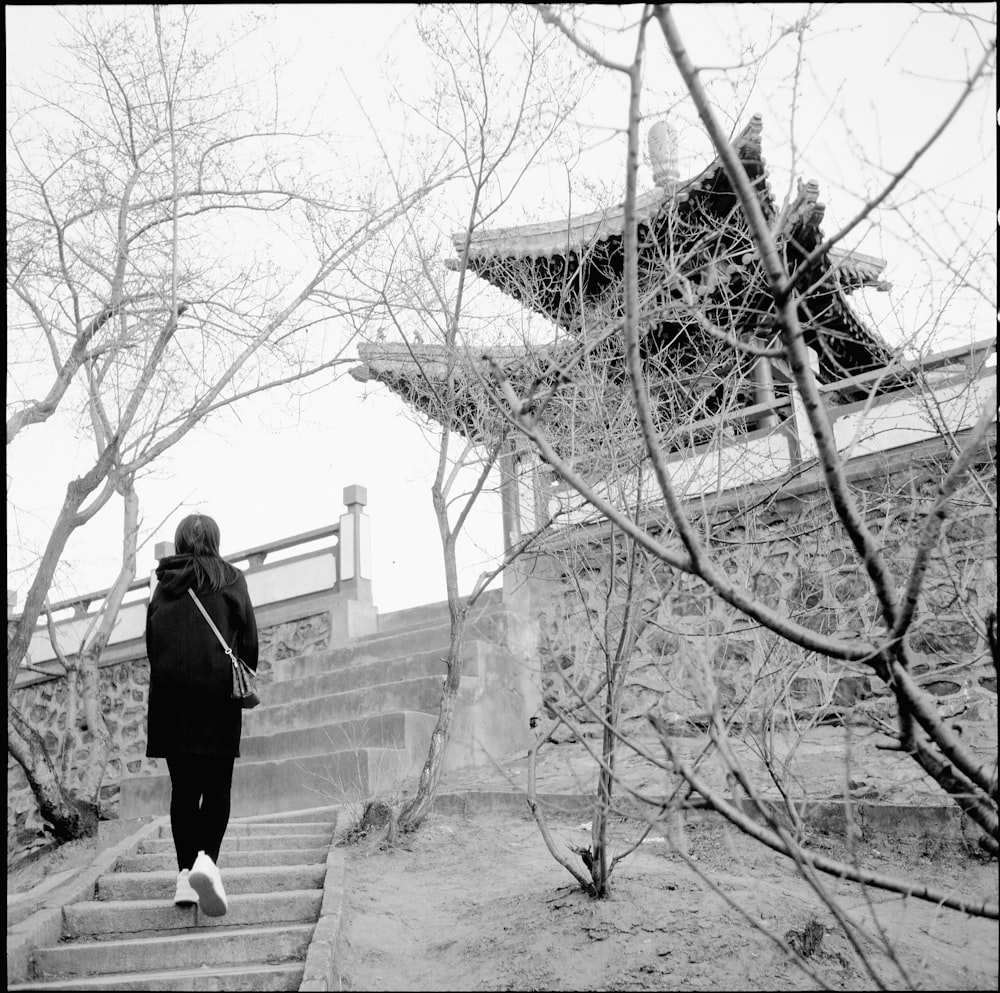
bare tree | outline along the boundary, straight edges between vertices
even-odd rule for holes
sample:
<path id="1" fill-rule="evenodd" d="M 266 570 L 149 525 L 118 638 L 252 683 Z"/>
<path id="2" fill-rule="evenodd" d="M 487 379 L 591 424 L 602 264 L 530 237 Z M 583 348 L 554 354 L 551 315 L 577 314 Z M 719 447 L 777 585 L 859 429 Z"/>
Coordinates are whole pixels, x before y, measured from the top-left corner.
<path id="1" fill-rule="evenodd" d="M 868 406 L 881 396 L 921 389 L 921 366 L 895 356 L 839 305 L 832 310 L 833 288 L 874 282 L 865 260 L 838 253 L 838 246 L 904 186 L 913 168 L 992 72 L 996 42 L 985 38 L 943 121 L 929 123 L 927 137 L 839 231 L 825 236 L 816 186 L 803 182 L 782 207 L 772 199 L 751 124 L 738 135 L 722 124 L 667 6 L 649 6 L 635 27 L 632 61 L 610 61 L 588 41 L 578 24 L 545 6 L 541 16 L 598 63 L 628 79 L 629 92 L 625 188 L 619 267 L 595 245 L 574 259 L 576 285 L 543 261 L 475 258 L 475 271 L 533 307 L 563 321 L 578 343 L 552 359 L 546 377 L 520 376 L 495 357 L 492 363 L 501 412 L 522 432 L 559 480 L 676 581 L 702 588 L 765 638 L 781 669 L 805 652 L 884 685 L 895 721 L 876 724 L 982 831 L 981 846 L 995 857 L 999 847 L 997 773 L 951 727 L 914 673 L 914 625 L 932 564 L 946 554 L 945 523 L 958 504 L 975 498 L 983 511 L 995 506 L 989 451 L 995 429 L 995 393 L 964 423 L 962 438 L 949 437 L 952 455 L 928 488 L 914 494 L 905 571 L 890 567 L 885 538 L 871 526 L 863 493 L 847 476 L 851 445 L 842 454 L 831 428 L 831 406 L 846 391 Z M 800 465 L 817 467 L 826 507 L 816 526 L 835 530 L 842 553 L 877 608 L 875 620 L 849 636 L 828 631 L 818 613 L 785 610 L 730 566 L 725 547 L 750 520 L 732 523 L 729 535 L 682 488 L 692 461 L 674 457 L 715 440 L 714 452 L 745 459 L 750 448 L 730 443 L 762 425 L 776 426 L 790 404 L 798 407 L 804 443 Z M 764 804 L 731 745 L 726 714 L 713 694 L 711 665 L 706 664 L 703 703 L 711 748 L 727 773 L 723 788 L 708 780 L 684 754 L 665 715 L 650 714 L 664 756 L 645 755 L 738 828 L 792 859 L 855 946 L 877 986 L 886 983 L 854 934 L 854 927 L 820 878 L 825 873 L 970 913 L 997 918 L 996 903 L 888 877 L 807 851 L 792 819 Z M 684 187 L 667 171 L 655 201 L 636 192 L 644 64 L 650 27 L 660 32 L 719 162 L 718 168 Z M 629 445 L 623 422 L 634 424 L 643 452 L 629 486 L 614 485 L 566 443 L 567 433 L 605 418 Z M 588 391 L 596 419 L 568 421 L 560 397 L 589 385 L 584 360 L 603 347 L 618 358 L 628 413 Z M 703 417 L 689 417 L 679 376 L 690 356 L 712 354 L 721 342 L 724 374 L 688 382 L 686 397 L 703 407 Z M 606 753 L 593 753 L 601 773 L 658 819 L 675 803 L 678 791 L 651 796 L 620 779 Z M 644 747 L 577 688 L 572 699 L 624 747 Z M 977 635 L 995 648 L 995 614 L 988 608 L 970 618 Z M 766 727 L 758 738 L 765 762 L 787 789 L 777 752 L 767 749 Z M 762 359 L 784 373 L 783 392 L 757 374 Z M 666 382 L 655 361 L 668 347 L 681 355 Z M 744 812 L 739 797 L 747 797 L 762 824 Z M 701 489 L 726 488 L 701 476 Z M 959 282 L 969 270 L 958 263 L 953 270 Z M 588 890 L 594 884 L 567 865 Z M 868 354 L 850 353 L 867 339 Z M 723 447 L 723 430 L 736 432 Z"/>
<path id="2" fill-rule="evenodd" d="M 442 178 L 428 174 L 397 202 L 345 188 L 330 167 L 331 144 L 284 112 L 275 75 L 252 76 L 232 66 L 241 46 L 250 65 L 261 54 L 246 24 L 215 48 L 203 42 L 195 9 L 154 7 L 142 13 L 107 9 L 68 13 L 65 74 L 35 91 L 23 87 L 7 111 L 8 361 L 17 370 L 8 399 L 8 452 L 37 425 L 60 417 L 93 454 L 67 490 L 33 574 L 23 606 L 8 627 L 8 743 L 59 838 L 91 832 L 111 742 L 101 714 L 97 666 L 134 571 L 140 522 L 136 482 L 150 466 L 213 413 L 258 392 L 336 367 L 364 315 L 328 295 L 344 279 L 348 263 Z M 124 526 L 121 571 L 102 607 L 101 621 L 77 654 L 83 724 L 96 743 L 74 797 L 31 724 L 11 705 L 11 691 L 70 536 L 117 496 L 122 498 Z M 325 317 L 340 317 L 345 331 L 332 359 L 317 360 L 308 335 L 321 302 Z M 291 246 L 299 257 L 283 264 Z"/>
<path id="3" fill-rule="evenodd" d="M 430 494 L 441 539 L 450 622 L 450 635 L 441 708 L 414 795 L 388 814 L 387 839 L 417 829 L 429 813 L 442 773 L 454 725 L 464 667 L 463 647 L 469 620 L 481 595 L 515 557 L 537 538 L 534 532 L 517 537 L 499 560 L 488 565 L 468 593 L 461 591 L 456 550 L 470 515 L 483 493 L 497 486 L 498 463 L 509 453 L 509 432 L 503 419 L 493 412 L 484 392 L 489 386 L 466 343 L 483 329 L 500 343 L 511 334 L 493 301 L 471 300 L 464 265 L 452 276 L 441 264 L 443 238 L 461 254 L 475 233 L 504 211 L 513 192 L 540 157 L 556 145 L 588 80 L 586 72 L 574 77 L 572 67 L 560 60 L 567 47 L 548 37 L 536 15 L 516 7 L 478 6 L 421 10 L 419 25 L 420 36 L 439 80 L 433 99 L 414 106 L 402 87 L 398 97 L 413 113 L 424 156 L 454 163 L 462 178 L 462 209 L 468 212 L 449 230 L 442 227 L 454 214 L 453 201 L 429 200 L 407 216 L 407 228 L 380 280 L 370 285 L 370 302 L 381 306 L 384 319 L 377 337 L 360 348 L 368 378 L 379 380 L 402 393 L 434 431 L 438 462 Z"/>

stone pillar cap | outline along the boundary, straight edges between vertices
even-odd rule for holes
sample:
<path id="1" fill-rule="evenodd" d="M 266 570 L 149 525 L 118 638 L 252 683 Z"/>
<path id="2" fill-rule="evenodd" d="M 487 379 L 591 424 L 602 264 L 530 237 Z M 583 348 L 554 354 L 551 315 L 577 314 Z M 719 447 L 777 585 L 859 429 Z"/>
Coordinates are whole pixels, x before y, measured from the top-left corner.
<path id="1" fill-rule="evenodd" d="M 343 501 L 345 505 L 350 506 L 356 504 L 363 506 L 367 505 L 367 492 L 366 487 L 356 484 L 344 487 L 343 496 Z"/>

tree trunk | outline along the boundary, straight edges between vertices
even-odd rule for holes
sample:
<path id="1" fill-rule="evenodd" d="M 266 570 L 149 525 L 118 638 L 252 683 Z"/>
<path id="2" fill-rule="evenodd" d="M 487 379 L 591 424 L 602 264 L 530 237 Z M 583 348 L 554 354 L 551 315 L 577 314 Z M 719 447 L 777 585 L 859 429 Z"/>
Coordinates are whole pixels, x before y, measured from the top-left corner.
<path id="1" fill-rule="evenodd" d="M 458 626 L 453 623 L 447 663 L 448 669 L 444 684 L 438 720 L 432 733 L 428 754 L 422 769 L 415 796 L 404 808 L 398 819 L 398 829 L 402 834 L 417 829 L 429 812 L 442 773 L 447 747 L 450 741 L 464 666 L 463 650 L 464 615 Z"/>
<path id="2" fill-rule="evenodd" d="M 610 874 L 607 849 L 607 831 L 613 793 L 617 722 L 611 700 L 613 689 L 610 685 L 607 690 L 608 702 L 605 713 L 606 725 L 603 730 L 602 743 L 602 754 L 603 766 L 600 771 L 592 828 L 591 876 L 594 884 L 594 895 L 600 898 L 608 897 L 610 890 Z"/>
<path id="3" fill-rule="evenodd" d="M 67 781 L 72 769 L 75 735 L 77 724 L 79 693 L 79 675 L 77 663 L 68 664 L 64 663 L 67 688 L 67 695 L 65 707 L 66 721 L 66 732 L 64 737 L 60 759 L 60 773 L 63 781 Z"/>
<path id="4" fill-rule="evenodd" d="M 136 575 L 139 501 L 134 486 L 134 477 L 128 475 L 119 480 L 117 489 L 124 499 L 122 566 L 114 585 L 105 597 L 101 621 L 92 639 L 81 655 L 79 663 L 81 682 L 80 688 L 86 726 L 92 736 L 92 746 L 84 767 L 80 771 L 80 797 L 100 808 L 100 791 L 112 750 L 112 737 L 105 720 L 101 696 L 99 663 L 111 635 L 125 595 Z"/>
<path id="5" fill-rule="evenodd" d="M 96 805 L 78 797 L 68 790 L 60 779 L 41 737 L 14 707 L 8 705 L 8 750 L 23 768 L 33 793 L 38 802 L 41 815 L 49 824 L 56 839 L 61 842 L 96 836 L 98 823 L 98 810 Z"/>
<path id="6" fill-rule="evenodd" d="M 455 546 L 455 537 L 450 528 L 445 498 L 440 482 L 440 476 L 432 489 L 432 499 L 442 540 L 450 618 L 450 640 L 447 661 L 447 671 L 443 687 L 440 712 L 432 735 L 427 757 L 421 772 L 415 796 L 403 809 L 397 821 L 399 833 L 404 833 L 415 830 L 429 813 L 443 769 L 444 759 L 451 736 L 464 667 L 463 643 L 468 604 L 460 604 Z"/>
<path id="7" fill-rule="evenodd" d="M 99 660 L 105 644 L 99 643 L 88 648 L 80 662 L 80 695 L 83 705 L 84 727 L 91 735 L 90 749 L 82 768 L 78 769 L 80 797 L 100 809 L 100 791 L 112 748 L 112 737 L 104 717 L 101 698 Z"/>
<path id="8" fill-rule="evenodd" d="M 8 682 L 8 702 L 14 686 L 20 665 L 27 652 L 30 641 L 50 588 L 54 574 L 68 539 L 79 524 L 78 515 L 84 500 L 106 478 L 116 456 L 118 444 L 116 437 L 104 450 L 89 472 L 68 484 L 62 507 L 51 533 L 33 582 L 27 594 L 23 612 L 8 625 L 7 646 Z"/>
<path id="9" fill-rule="evenodd" d="M 57 839 L 62 841 L 95 835 L 100 811 L 100 791 L 112 749 L 112 737 L 104 717 L 101 697 L 99 661 L 109 639 L 124 596 L 135 575 L 138 528 L 138 500 L 132 476 L 120 479 L 117 487 L 124 499 L 124 526 L 122 567 L 115 584 L 105 598 L 103 616 L 94 637 L 82 647 L 74 664 L 53 644 L 65 668 L 69 687 L 66 734 L 60 772 L 38 732 L 9 703 L 8 740 L 9 751 L 21 765 L 44 818 L 51 823 Z M 82 706 L 85 729 L 91 734 L 91 748 L 83 768 L 78 770 L 80 785 L 77 792 L 69 791 L 67 784 L 73 772 L 73 755 L 76 742 L 76 715 L 78 698 Z M 50 617 L 50 637 L 54 637 Z"/>

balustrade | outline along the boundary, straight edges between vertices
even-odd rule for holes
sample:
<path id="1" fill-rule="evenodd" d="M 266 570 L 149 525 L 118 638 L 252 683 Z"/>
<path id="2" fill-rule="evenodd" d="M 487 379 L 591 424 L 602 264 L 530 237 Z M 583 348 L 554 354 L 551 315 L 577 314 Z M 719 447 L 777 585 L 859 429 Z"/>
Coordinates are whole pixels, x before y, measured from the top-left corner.
<path id="1" fill-rule="evenodd" d="M 227 561 L 243 570 L 257 612 L 280 603 L 315 596 L 358 603 L 341 605 L 351 617 L 376 617 L 371 602 L 370 520 L 364 509 L 368 499 L 365 487 L 354 485 L 344 488 L 346 510 L 337 523 L 225 555 Z M 49 605 L 61 650 L 72 655 L 99 617 L 108 590 L 101 590 L 68 598 Z M 119 611 L 106 655 L 115 656 L 114 647 L 132 643 L 144 637 L 146 607 L 156 583 L 155 572 L 131 584 Z M 44 615 L 36 627 L 17 685 L 62 673 L 48 634 Z M 157 561 L 174 553 L 173 542 L 163 540 L 154 546 Z M 8 590 L 8 622 L 16 615 L 16 596 Z"/>
<path id="2" fill-rule="evenodd" d="M 919 361 L 902 362 L 887 370 L 878 370 L 820 386 L 838 449 L 845 460 L 888 451 L 956 434 L 973 427 L 990 395 L 995 375 L 996 337 L 968 346 L 959 347 Z M 804 405 L 784 373 L 780 382 L 787 395 L 776 394 L 772 369 L 755 371 L 755 405 L 683 425 L 683 434 L 693 440 L 702 436 L 713 440 L 668 454 L 665 460 L 674 486 L 682 499 L 722 492 L 777 479 L 807 467 L 818 455 Z M 531 453 L 520 449 L 505 461 L 505 534 L 508 547 L 560 508 L 559 527 L 595 521 L 598 513 Z M 622 474 L 619 478 L 602 480 L 579 458 L 572 465 L 599 495 L 615 502 L 635 503 L 636 495 L 646 507 L 661 503 L 656 480 L 646 464 L 641 479 L 638 472 Z M 910 376 L 915 384 L 907 389 L 880 390 L 891 378 L 896 384 L 901 373 Z M 866 390 L 865 399 L 850 400 Z"/>

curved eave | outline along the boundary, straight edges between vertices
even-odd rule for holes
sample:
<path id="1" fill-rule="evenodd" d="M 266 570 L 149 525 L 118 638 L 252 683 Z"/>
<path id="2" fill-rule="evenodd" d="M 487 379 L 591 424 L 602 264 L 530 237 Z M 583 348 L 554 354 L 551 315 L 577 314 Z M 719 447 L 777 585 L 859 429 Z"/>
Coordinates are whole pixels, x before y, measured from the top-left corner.
<path id="1" fill-rule="evenodd" d="M 624 209 L 619 207 L 560 221 L 475 233 L 468 247 L 468 269 L 482 279 L 570 331 L 580 304 L 578 294 L 598 296 L 615 271 L 621 274 Z M 852 312 L 848 295 L 861 288 L 889 288 L 882 278 L 886 261 L 861 253 L 832 248 L 810 263 L 806 291 L 809 306 L 803 314 L 823 314 L 819 330 L 809 336 L 820 357 L 821 377 L 829 382 L 877 367 L 892 359 L 891 349 Z M 781 224 L 789 271 L 794 271 L 823 241 L 821 226 L 825 212 L 816 182 L 801 183 L 794 200 L 780 217 L 771 191 L 761 150 L 762 121 L 756 116 L 733 142 L 770 225 Z M 718 158 L 698 175 L 670 191 L 658 187 L 636 199 L 636 216 L 640 231 L 656 226 L 665 203 L 677 203 L 681 214 L 698 207 L 698 201 L 721 221 L 736 207 L 736 197 Z M 465 234 L 454 235 L 454 245 L 460 256 L 465 246 Z M 449 260 L 452 268 L 461 268 L 461 258 Z"/>
<path id="2" fill-rule="evenodd" d="M 398 396 L 410 407 L 436 423 L 444 423 L 445 405 L 442 401 L 449 371 L 449 350 L 439 345 L 409 345 L 394 343 L 363 343 L 358 347 L 361 364 L 348 370 L 353 379 L 362 383 L 378 382 Z M 481 381 L 490 374 L 484 363 L 478 361 L 469 353 L 451 352 L 455 387 L 450 426 L 472 442 L 481 443 L 499 435 L 502 427 L 502 415 L 484 401 L 485 393 Z M 492 348 L 491 353 L 503 364 L 516 363 L 526 355 L 522 348 Z"/>
<path id="3" fill-rule="evenodd" d="M 594 252 L 601 244 L 609 255 L 616 251 L 624 233 L 624 203 L 611 208 L 569 218 L 474 233 L 468 245 L 468 267 L 479 276 L 515 298 L 521 299 L 516 286 L 505 278 L 511 271 L 511 265 L 524 260 L 563 260 Z M 635 216 L 639 226 L 647 224 L 657 217 L 666 202 L 685 203 L 701 191 L 707 195 L 729 188 L 721 160 L 717 158 L 696 176 L 670 189 L 659 186 L 636 197 Z M 856 252 L 834 249 L 828 253 L 829 269 L 835 273 L 839 289 L 846 293 L 865 287 L 888 288 L 881 278 L 887 263 L 882 259 Z M 756 189 L 769 219 L 773 218 L 775 210 L 762 155 L 762 118 L 756 114 L 734 141 L 734 146 Z M 803 184 L 792 212 L 796 222 L 817 230 L 825 208 L 817 202 L 818 186 L 814 183 Z M 452 235 L 456 256 L 447 260 L 445 265 L 456 271 L 461 268 L 467 237 L 465 231 Z"/>
<path id="4" fill-rule="evenodd" d="M 821 276 L 831 286 L 844 293 L 865 287 L 884 289 L 889 287 L 881 278 L 886 265 L 885 260 L 858 252 L 833 247 L 823 254 L 813 268 L 816 276 Z M 823 242 L 822 226 L 826 208 L 819 200 L 819 186 L 815 181 L 800 184 L 798 194 L 790 208 L 786 223 L 789 234 L 788 260 L 793 268 Z"/>
<path id="5" fill-rule="evenodd" d="M 841 288 L 846 292 L 861 288 L 873 288 L 886 291 L 890 285 L 882 279 L 886 264 L 885 260 L 849 250 L 831 249 L 828 254 L 831 268 L 835 273 Z"/>
<path id="6" fill-rule="evenodd" d="M 553 258 L 581 252 L 603 241 L 621 238 L 624 230 L 625 213 L 623 202 L 611 208 L 569 218 L 474 233 L 469 244 L 469 264 L 475 268 L 476 262 L 497 258 L 507 260 Z M 717 175 L 724 169 L 718 157 L 696 176 L 671 189 L 659 186 L 636 197 L 635 217 L 640 224 L 651 220 L 659 214 L 665 201 L 683 202 L 699 190 L 714 187 Z M 745 165 L 762 165 L 761 149 L 762 119 L 755 115 L 733 143 Z M 459 270 L 467 238 L 466 232 L 458 232 L 451 237 L 458 258 L 448 259 L 449 268 Z"/>
<path id="7" fill-rule="evenodd" d="M 350 374 L 358 381 L 364 383 L 376 382 L 386 387 L 395 394 L 411 409 L 416 411 L 431 421 L 443 423 L 442 407 L 437 395 L 416 367 L 409 369 L 392 364 L 369 362 L 351 369 Z M 449 426 L 471 441 L 477 442 L 484 439 L 480 428 L 482 412 L 478 406 L 457 405 Z"/>

